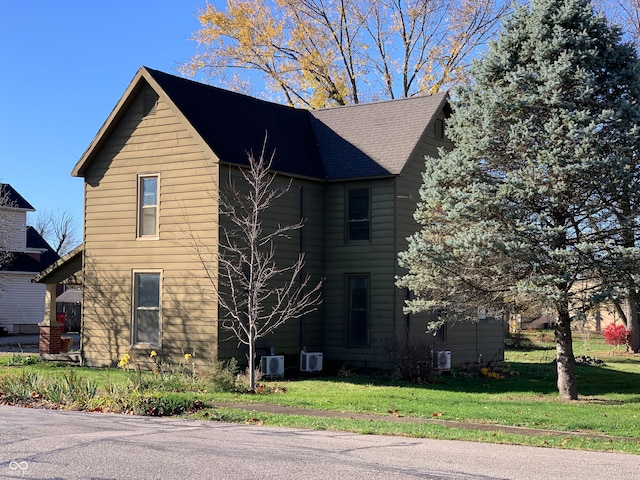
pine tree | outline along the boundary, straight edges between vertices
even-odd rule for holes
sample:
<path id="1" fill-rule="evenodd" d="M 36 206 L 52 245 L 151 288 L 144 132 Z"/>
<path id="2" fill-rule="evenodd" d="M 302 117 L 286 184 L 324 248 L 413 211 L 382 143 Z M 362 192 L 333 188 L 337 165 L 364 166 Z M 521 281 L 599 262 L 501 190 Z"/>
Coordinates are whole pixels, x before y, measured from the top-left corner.
<path id="1" fill-rule="evenodd" d="M 454 112 L 449 120 L 447 134 L 456 145 L 452 151 L 427 159 L 420 201 L 415 216 L 422 229 L 410 238 L 408 250 L 400 254 L 400 265 L 409 270 L 397 283 L 415 294 L 407 304 L 407 312 L 438 311 L 438 322 L 475 319 L 480 306 L 497 312 L 530 304 L 554 311 L 557 317 L 555 333 L 559 396 L 576 400 L 577 390 L 570 321 L 583 309 L 612 296 L 623 286 L 622 275 L 631 278 L 638 268 L 633 245 L 620 245 L 621 221 L 636 221 L 615 213 L 624 189 L 631 198 L 638 198 L 635 158 L 640 120 L 636 104 L 640 90 L 635 70 L 637 59 L 632 47 L 622 42 L 619 30 L 608 25 L 587 0 L 532 0 L 529 6 L 517 7 L 484 57 L 473 65 L 470 84 L 453 94 Z M 624 275 L 615 274 L 614 264 L 623 265 Z"/>

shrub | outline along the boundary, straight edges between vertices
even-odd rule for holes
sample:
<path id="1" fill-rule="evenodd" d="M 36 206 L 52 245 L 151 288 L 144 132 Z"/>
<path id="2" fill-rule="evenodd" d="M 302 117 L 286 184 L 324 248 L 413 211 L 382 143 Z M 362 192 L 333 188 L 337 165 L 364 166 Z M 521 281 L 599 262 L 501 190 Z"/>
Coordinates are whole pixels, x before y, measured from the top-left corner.
<path id="1" fill-rule="evenodd" d="M 603 335 L 605 339 L 606 343 L 614 346 L 627 345 L 630 332 L 623 324 L 614 323 L 610 323 L 603 331 Z"/>
<path id="2" fill-rule="evenodd" d="M 396 343 L 393 348 L 393 353 L 395 368 L 395 375 L 401 379 L 407 381 L 414 383 L 424 383 L 432 371 L 432 352 L 435 348 L 435 342 L 430 339 L 422 339 Z"/>
<path id="3" fill-rule="evenodd" d="M 216 392 L 237 392 L 240 388 L 238 384 L 238 377 L 239 369 L 237 360 L 234 358 L 227 362 L 215 362 L 212 367 L 210 373 L 206 376 L 206 381 L 211 391 Z"/>
<path id="4" fill-rule="evenodd" d="M 39 357 L 34 355 L 28 355 L 18 354 L 14 353 L 8 360 L 8 365 L 15 366 L 29 365 L 33 365 L 37 364 L 41 361 Z"/>
<path id="5" fill-rule="evenodd" d="M 143 415 L 154 416 L 169 416 L 178 415 L 187 412 L 192 412 L 204 408 L 203 402 L 193 398 L 193 396 L 188 394 L 171 392 L 172 393 L 158 393 L 145 395 L 140 398 L 138 403 L 134 409 L 134 413 Z"/>

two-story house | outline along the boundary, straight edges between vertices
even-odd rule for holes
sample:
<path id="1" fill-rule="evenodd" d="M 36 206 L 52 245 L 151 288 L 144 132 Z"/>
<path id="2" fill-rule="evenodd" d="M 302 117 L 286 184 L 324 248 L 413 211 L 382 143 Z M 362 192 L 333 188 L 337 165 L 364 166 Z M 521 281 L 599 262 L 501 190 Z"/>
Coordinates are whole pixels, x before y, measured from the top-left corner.
<path id="1" fill-rule="evenodd" d="M 322 307 L 298 321 L 291 321 L 258 344 L 258 354 L 279 353 L 295 356 L 303 349 L 324 352 L 325 363 L 388 369 L 393 368 L 393 347 L 410 340 L 435 338 L 425 332 L 426 316 L 405 315 L 402 309 L 407 293 L 395 287 L 395 276 L 402 273 L 397 265 L 397 253 L 406 248 L 406 238 L 419 228 L 412 217 L 417 202 L 425 155 L 437 155 L 438 147 L 451 147 L 443 132 L 449 106 L 445 94 L 311 111 L 268 102 L 141 67 L 71 174 L 85 179 L 83 275 L 84 279 L 82 353 L 88 365 L 112 365 L 126 352 L 145 359 L 152 348 L 177 361 L 186 351 L 203 360 L 234 357 L 244 360 L 245 352 L 219 325 L 218 307 L 213 287 L 194 249 L 195 243 L 212 253 L 210 259 L 215 265 L 217 242 L 229 219 L 219 214 L 218 193 L 238 168 L 247 164 L 247 151 L 258 155 L 266 143 L 266 155 L 274 154 L 272 168 L 282 185 L 290 184 L 289 192 L 269 211 L 266 223 L 294 223 L 304 218 L 305 226 L 279 248 L 276 254 L 286 263 L 302 252 L 306 255 L 306 268 L 318 279 L 324 279 Z M 476 324 L 458 324 L 438 333 L 437 348 L 451 350 L 453 363 L 473 363 L 481 356 L 487 361 L 503 359 L 502 321 L 484 320 Z"/>
<path id="2" fill-rule="evenodd" d="M 38 323 L 44 319 L 44 285 L 30 282 L 36 275 L 56 261 L 59 257 L 55 252 L 33 227 L 27 225 L 27 213 L 36 211 L 32 205 L 26 200 L 9 184 L 0 184 L 0 234 L 1 238 L 0 249 L 9 253 L 7 261 L 0 265 L 0 329 L 12 334 L 31 334 L 38 333 Z"/>

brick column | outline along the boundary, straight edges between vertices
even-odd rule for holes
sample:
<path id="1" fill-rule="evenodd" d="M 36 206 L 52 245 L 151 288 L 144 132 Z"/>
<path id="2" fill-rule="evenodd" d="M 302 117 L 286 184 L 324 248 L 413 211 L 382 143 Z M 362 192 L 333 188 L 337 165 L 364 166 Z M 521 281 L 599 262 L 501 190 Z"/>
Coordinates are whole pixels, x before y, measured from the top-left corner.
<path id="1" fill-rule="evenodd" d="M 45 326 L 40 326 L 39 352 L 42 354 L 59 354 L 61 350 L 61 338 L 64 326 L 62 323 L 57 325 Z"/>

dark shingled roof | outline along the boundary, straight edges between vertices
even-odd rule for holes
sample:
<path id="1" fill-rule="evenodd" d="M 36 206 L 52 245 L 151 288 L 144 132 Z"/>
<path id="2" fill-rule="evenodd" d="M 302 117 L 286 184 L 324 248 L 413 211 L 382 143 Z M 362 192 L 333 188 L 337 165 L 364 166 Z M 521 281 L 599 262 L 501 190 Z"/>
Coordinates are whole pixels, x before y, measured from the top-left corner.
<path id="1" fill-rule="evenodd" d="M 11 208 L 23 209 L 26 210 L 35 211 L 34 207 L 19 194 L 12 186 L 8 184 L 0 183 L 0 198 L 4 198 L 5 194 L 7 196 L 8 204 Z"/>
<path id="2" fill-rule="evenodd" d="M 327 175 L 331 179 L 343 179 L 366 176 L 394 175 L 399 174 L 419 141 L 425 130 L 445 101 L 447 93 L 440 93 L 435 95 L 400 99 L 396 100 L 326 109 L 310 112 L 316 120 L 313 124 Z"/>
<path id="3" fill-rule="evenodd" d="M 394 175 L 399 174 L 426 128 L 445 101 L 447 93 L 419 97 L 311 111 L 280 105 L 145 68 L 223 162 L 246 164 L 246 151 L 251 150 L 257 155 L 261 150 L 266 133 L 268 137 L 267 154 L 275 153 L 273 170 L 320 179 L 333 180 Z"/>
<path id="4" fill-rule="evenodd" d="M 243 165 L 247 164 L 247 152 L 251 150 L 256 157 L 260 154 L 266 137 L 266 155 L 275 154 L 272 169 L 282 172 L 316 178 L 324 178 L 324 174 L 318 154 L 308 111 L 268 102 L 146 68 L 150 74 L 180 110 L 205 141 L 223 162 Z"/>
<path id="5" fill-rule="evenodd" d="M 13 253 L 7 265 L 2 267 L 2 270 L 18 272 L 31 272 L 38 273 L 44 270 L 58 260 L 59 256 L 33 227 L 28 226 L 26 233 L 27 237 L 26 242 L 27 249 L 42 249 L 46 250 L 41 255 L 25 253 Z"/>
<path id="6" fill-rule="evenodd" d="M 72 175 L 82 176 L 119 118 L 120 114 L 143 82 L 147 82 L 168 98 L 202 139 L 223 163 L 246 165 L 248 152 L 257 157 L 262 151 L 266 136 L 266 155 L 273 158 L 272 171 L 321 180 L 336 180 L 396 175 L 400 173 L 439 109 L 445 105 L 447 96 L 443 94 L 311 111 L 269 102 L 143 67 L 74 169 Z"/>

